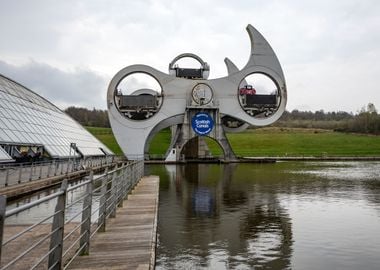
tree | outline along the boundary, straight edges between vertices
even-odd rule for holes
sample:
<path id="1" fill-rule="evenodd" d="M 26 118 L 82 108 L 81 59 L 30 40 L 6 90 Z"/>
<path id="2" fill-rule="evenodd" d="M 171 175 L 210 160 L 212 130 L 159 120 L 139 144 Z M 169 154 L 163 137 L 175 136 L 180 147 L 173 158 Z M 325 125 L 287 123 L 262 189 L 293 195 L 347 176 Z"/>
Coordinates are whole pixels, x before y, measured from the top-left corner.
<path id="1" fill-rule="evenodd" d="M 99 110 L 94 108 L 90 110 L 86 108 L 80 108 L 72 106 L 65 110 L 65 112 L 78 122 L 83 125 L 85 126 L 104 127 L 110 127 L 108 116 L 108 114 L 106 110 Z"/>

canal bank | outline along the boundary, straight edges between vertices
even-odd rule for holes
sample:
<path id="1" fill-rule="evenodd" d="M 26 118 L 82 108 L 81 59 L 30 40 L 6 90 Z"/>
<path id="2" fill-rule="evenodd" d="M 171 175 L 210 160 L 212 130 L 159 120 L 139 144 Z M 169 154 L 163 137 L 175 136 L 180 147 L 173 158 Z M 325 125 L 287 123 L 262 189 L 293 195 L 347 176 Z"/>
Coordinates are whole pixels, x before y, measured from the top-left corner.
<path id="1" fill-rule="evenodd" d="M 380 156 L 293 156 L 281 156 L 274 157 L 269 156 L 265 157 L 242 157 L 232 161 L 226 161 L 222 158 L 208 158 L 190 159 L 175 161 L 166 161 L 162 159 L 152 159 L 143 161 L 146 164 L 189 164 L 193 163 L 208 164 L 243 163 L 273 163 L 279 161 L 380 161 Z"/>

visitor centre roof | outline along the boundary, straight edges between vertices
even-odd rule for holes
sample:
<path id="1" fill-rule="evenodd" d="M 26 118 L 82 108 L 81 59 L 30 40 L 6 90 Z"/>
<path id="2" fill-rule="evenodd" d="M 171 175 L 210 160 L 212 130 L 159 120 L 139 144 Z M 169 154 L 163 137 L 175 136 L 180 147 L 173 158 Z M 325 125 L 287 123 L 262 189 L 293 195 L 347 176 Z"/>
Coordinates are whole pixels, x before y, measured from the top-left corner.
<path id="1" fill-rule="evenodd" d="M 74 155 L 74 151 L 70 145 L 75 143 L 78 150 L 83 156 L 102 156 L 108 154 L 113 155 L 112 151 L 99 141 L 77 122 L 54 105 L 42 97 L 16 82 L 0 74 L 0 145 L 9 145 L 42 146 L 52 158 L 66 158 Z M 6 152 L 0 150 L 0 159 L 9 157 Z"/>
<path id="2" fill-rule="evenodd" d="M 13 161 L 12 157 L 8 155 L 8 154 L 1 146 L 0 149 L 0 163 L 2 162 L 6 162 Z"/>

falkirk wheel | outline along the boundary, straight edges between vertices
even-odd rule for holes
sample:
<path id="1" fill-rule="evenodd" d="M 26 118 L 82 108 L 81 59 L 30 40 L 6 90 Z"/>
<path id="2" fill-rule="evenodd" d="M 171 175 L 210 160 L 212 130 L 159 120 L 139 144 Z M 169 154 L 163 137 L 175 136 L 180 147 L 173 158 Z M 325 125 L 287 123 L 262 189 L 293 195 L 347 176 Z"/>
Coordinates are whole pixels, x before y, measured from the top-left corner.
<path id="1" fill-rule="evenodd" d="M 287 93 L 284 75 L 278 59 L 270 45 L 260 33 L 252 26 L 248 24 L 247 29 L 251 43 L 251 50 L 250 57 L 245 67 L 239 70 L 228 57 L 224 59 L 229 76 L 207 80 L 210 70 L 209 65 L 196 55 L 188 53 L 177 56 L 169 65 L 169 73 L 164 73 L 146 65 L 133 65 L 125 67 L 114 76 L 109 85 L 107 95 L 108 113 L 112 129 L 117 141 L 126 157 L 132 160 L 143 159 L 148 153 L 150 141 L 162 129 L 171 127 L 172 133 L 171 143 L 166 154 L 166 161 L 177 161 L 183 158 L 185 146 L 191 141 L 206 136 L 213 138 L 223 150 L 225 162 L 235 161 L 236 157 L 227 139 L 225 132 L 241 132 L 251 125 L 256 126 L 265 126 L 273 123 L 280 118 L 285 109 L 287 98 Z M 192 58 L 199 62 L 201 68 L 180 68 L 176 63 L 183 58 Z M 153 81 L 154 87 L 138 86 L 135 74 L 141 74 Z"/>

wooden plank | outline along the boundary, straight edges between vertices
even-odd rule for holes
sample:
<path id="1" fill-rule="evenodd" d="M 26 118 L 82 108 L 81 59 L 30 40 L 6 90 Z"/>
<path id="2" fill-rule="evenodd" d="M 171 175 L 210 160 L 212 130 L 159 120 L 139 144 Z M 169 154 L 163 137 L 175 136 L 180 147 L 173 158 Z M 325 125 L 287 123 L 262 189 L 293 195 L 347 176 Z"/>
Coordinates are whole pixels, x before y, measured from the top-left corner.
<path id="1" fill-rule="evenodd" d="M 158 176 L 143 177 L 130 195 L 122 208 L 117 208 L 116 217 L 107 221 L 106 232 L 97 233 L 91 241 L 89 255 L 76 258 L 69 268 L 78 270 L 95 269 L 154 269 L 158 205 L 158 200 L 159 180 Z"/>

